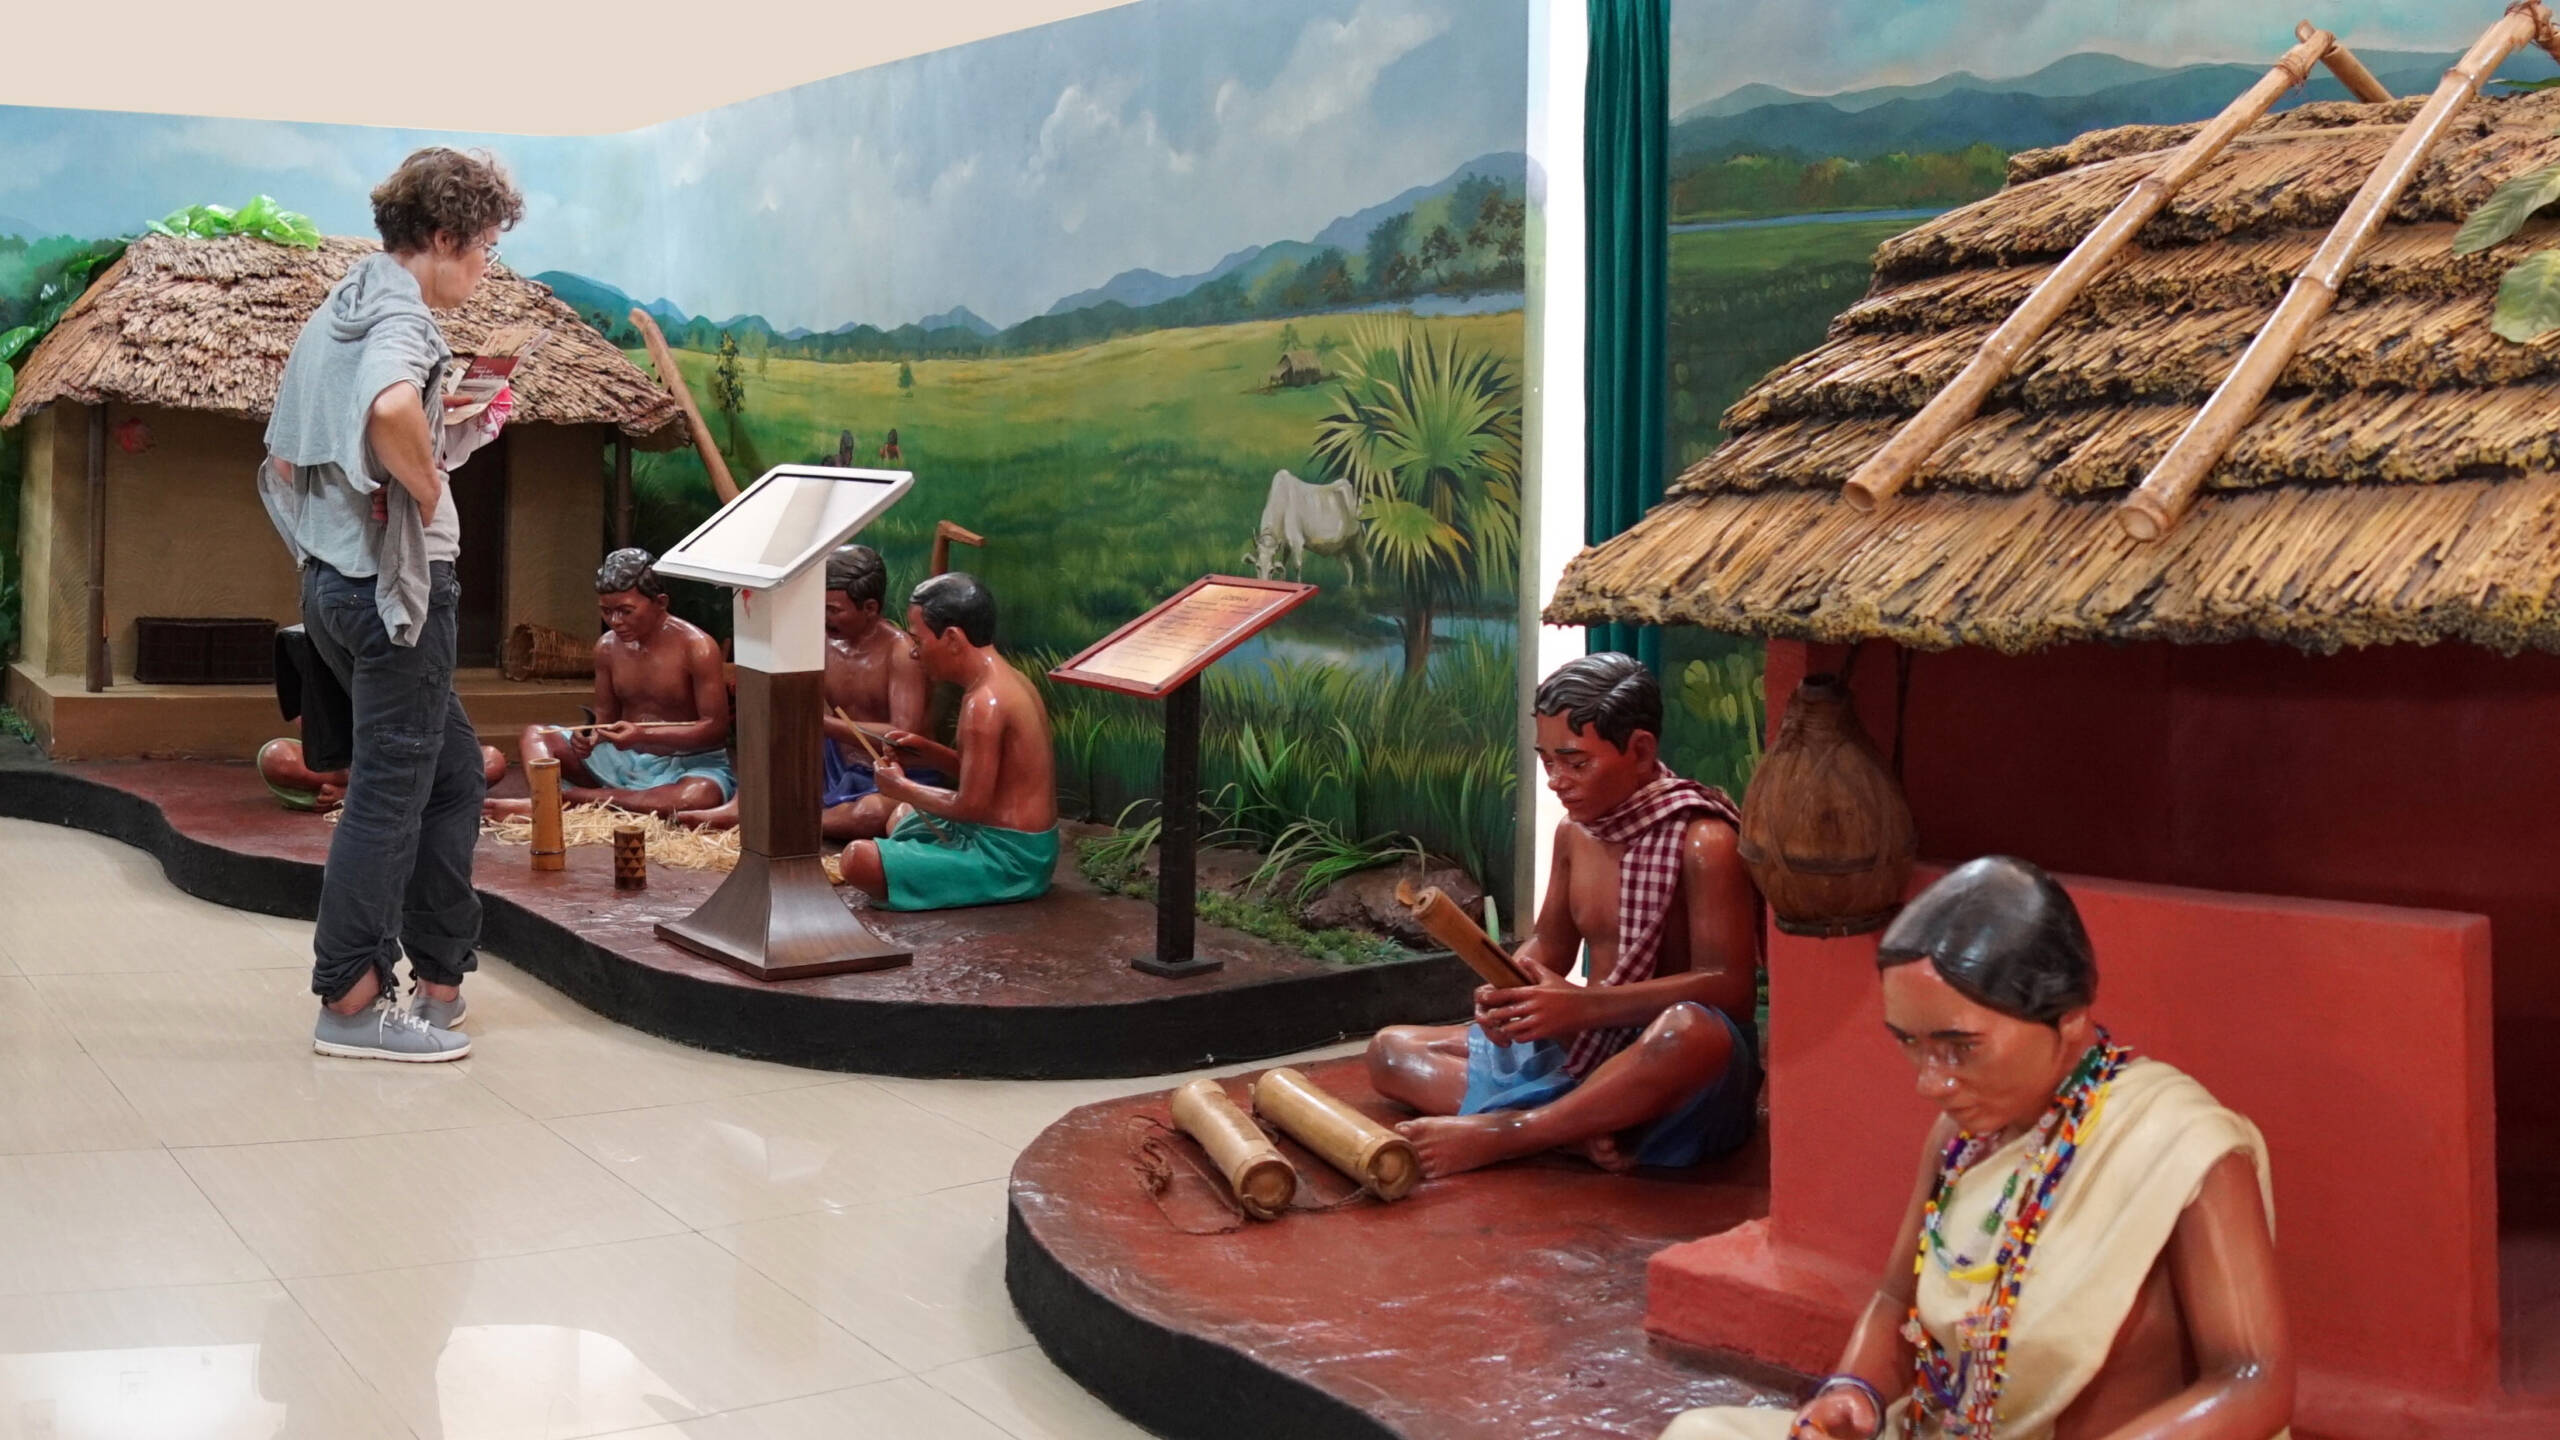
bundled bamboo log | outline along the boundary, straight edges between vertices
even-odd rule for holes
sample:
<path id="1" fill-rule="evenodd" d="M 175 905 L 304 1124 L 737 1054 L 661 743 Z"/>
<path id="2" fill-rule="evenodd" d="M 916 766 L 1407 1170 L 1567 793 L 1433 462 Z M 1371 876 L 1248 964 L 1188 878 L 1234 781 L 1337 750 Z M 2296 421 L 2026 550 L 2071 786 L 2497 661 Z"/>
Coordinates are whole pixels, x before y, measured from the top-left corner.
<path id="1" fill-rule="evenodd" d="M 1532 983 L 1493 939 L 1437 887 L 1427 887 L 1417 893 L 1408 878 L 1397 883 L 1396 898 L 1433 937 L 1452 951 L 1490 985 L 1505 988 L 1520 988 Z"/>
<path id="2" fill-rule="evenodd" d="M 560 785 L 560 763 L 556 758 L 530 760 L 525 767 L 532 799 L 531 810 L 532 829 L 531 866 L 536 871 L 557 871 L 565 869 L 565 852 Z"/>
<path id="3" fill-rule="evenodd" d="M 1420 1165 L 1410 1142 L 1315 1085 L 1297 1070 L 1284 1067 L 1265 1072 L 1257 1081 L 1252 1094 L 1256 1112 L 1383 1201 L 1395 1201 L 1410 1193 L 1421 1177 Z"/>
<path id="4" fill-rule="evenodd" d="M 2155 541 L 2176 525 L 2192 505 L 2201 484 L 2253 416 L 2313 328 L 2335 305 L 2343 278 L 2464 105 L 2507 58 L 2525 45 L 2550 40 L 2552 21 L 2538 0 L 2521 0 L 2493 25 L 2448 73 L 2366 181 L 2232 371 L 2115 517 L 2125 532 L 2138 541 Z"/>
<path id="5" fill-rule="evenodd" d="M 2259 80 L 2134 187 L 1982 344 L 1965 368 L 1853 475 L 1844 488 L 1844 497 L 1859 510 L 1873 510 L 1891 500 L 1939 447 L 1978 414 L 1985 399 L 2082 293 L 2113 264 L 2141 230 L 2197 172 L 2213 161 L 2239 132 L 2263 117 L 2280 96 L 2304 83 L 2313 64 L 2346 55 L 2334 36 L 2305 24 L 2298 42 Z M 2349 55 L 2345 61 L 2369 83 L 2373 78 Z"/>
<path id="6" fill-rule="evenodd" d="M 1205 1077 L 1191 1081 L 1172 1092 L 1169 1105 L 1175 1124 L 1204 1148 L 1250 1219 L 1273 1220 L 1288 1208 L 1296 1190 L 1296 1173 L 1262 1130 L 1237 1106 L 1218 1082 Z"/>

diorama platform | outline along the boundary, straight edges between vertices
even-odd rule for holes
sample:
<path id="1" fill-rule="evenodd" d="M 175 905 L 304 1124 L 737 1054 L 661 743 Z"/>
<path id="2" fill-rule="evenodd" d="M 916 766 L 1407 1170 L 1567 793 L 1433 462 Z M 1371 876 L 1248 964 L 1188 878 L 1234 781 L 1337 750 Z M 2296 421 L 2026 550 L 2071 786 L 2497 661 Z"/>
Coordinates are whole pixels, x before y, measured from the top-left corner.
<path id="1" fill-rule="evenodd" d="M 143 756 L 246 761 L 269 739 L 294 732 L 279 716 L 275 687 L 270 683 L 150 685 L 120 674 L 104 692 L 88 692 L 82 675 L 49 674 L 23 659 L 0 670 L 0 700 L 17 710 L 35 730 L 47 754 L 66 759 L 100 760 Z M 593 693 L 589 679 L 509 681 L 492 668 L 455 670 L 453 683 L 482 738 L 514 758 L 521 729 L 536 723 L 559 723 Z"/>
<path id="2" fill-rule="evenodd" d="M 1152 947 L 1154 910 L 1146 903 L 1096 892 L 1064 859 L 1053 891 L 1027 904 L 913 915 L 864 912 L 875 931 L 915 954 L 913 964 L 889 970 L 765 983 L 657 939 L 654 924 L 687 914 L 718 885 L 720 875 L 653 866 L 645 891 L 616 892 L 608 847 L 572 847 L 564 871 L 533 872 L 526 848 L 483 837 L 474 874 L 484 901 L 484 945 L 607 1018 L 701 1048 L 811 1067 L 917 1077 L 1074 1078 L 1155 1074 L 1291 1053 L 1398 1023 L 1463 1016 L 1476 980 L 1460 961 L 1447 955 L 1348 967 L 1203 924 L 1198 952 L 1224 959 L 1224 969 L 1175 981 L 1135 972 L 1127 961 Z M 323 816 L 281 810 L 250 766 L 191 761 L 62 763 L 0 760 L 0 816 L 73 826 L 152 852 L 178 889 L 228 906 L 300 919 L 313 916 L 332 827 Z"/>
<path id="3" fill-rule="evenodd" d="M 1766 1213 L 1766 1140 L 1728 1159 L 1687 1171 L 1610 1176 L 1577 1159 L 1546 1157 L 1422 1184 L 1402 1202 L 1300 1211 L 1214 1235 L 1178 1230 L 1143 1185 L 1134 1152 L 1150 1121 L 1170 1124 L 1164 1093 L 1081 1107 L 1044 1132 L 1017 1160 L 1010 1188 L 1006 1283 L 1027 1326 L 1059 1368 L 1132 1420 L 1174 1440 L 1390 1437 L 1413 1440 L 1656 1435 L 1676 1412 L 1702 1404 L 1783 1403 L 1797 1379 L 1775 1371 L 1748 1374 L 1648 1339 L 1643 1329 L 1647 1262 L 1658 1250 Z M 1373 1094 L 1357 1059 L 1310 1067 L 1310 1079 L 1383 1121 L 1402 1113 Z"/>

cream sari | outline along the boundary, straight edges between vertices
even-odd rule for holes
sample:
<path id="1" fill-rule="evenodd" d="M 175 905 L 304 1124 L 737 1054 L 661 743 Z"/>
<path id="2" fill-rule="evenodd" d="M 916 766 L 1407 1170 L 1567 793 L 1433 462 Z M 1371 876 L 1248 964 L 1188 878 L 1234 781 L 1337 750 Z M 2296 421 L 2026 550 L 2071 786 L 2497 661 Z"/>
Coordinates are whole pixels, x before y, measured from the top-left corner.
<path id="1" fill-rule="evenodd" d="M 2138 1059 L 2127 1064 L 2111 1086 L 2060 1190 L 2024 1280 L 2011 1335 L 1996 1440 L 2048 1440 L 2055 1424 L 2099 1372 L 2162 1248 L 2214 1165 L 2236 1150 L 2252 1156 L 2271 1219 L 2272 1199 L 2264 1140 L 2249 1120 L 2224 1108 L 2197 1082 L 2164 1062 Z M 1953 1188 L 1942 1227 L 1950 1249 L 1970 1253 L 1983 1215 L 1998 1202 L 2010 1174 L 2027 1159 L 2032 1132 L 1973 1165 Z M 1923 1325 L 1951 1355 L 1959 1351 L 1958 1325 L 1975 1311 L 1991 1281 L 1960 1282 L 1933 1260 L 1920 1276 L 1917 1303 Z M 1726 1407 L 1688 1411 L 1673 1421 L 1661 1440 L 1785 1440 L 1792 1410 Z M 1899 1437 L 1908 1395 L 1893 1403 L 1884 1434 Z"/>

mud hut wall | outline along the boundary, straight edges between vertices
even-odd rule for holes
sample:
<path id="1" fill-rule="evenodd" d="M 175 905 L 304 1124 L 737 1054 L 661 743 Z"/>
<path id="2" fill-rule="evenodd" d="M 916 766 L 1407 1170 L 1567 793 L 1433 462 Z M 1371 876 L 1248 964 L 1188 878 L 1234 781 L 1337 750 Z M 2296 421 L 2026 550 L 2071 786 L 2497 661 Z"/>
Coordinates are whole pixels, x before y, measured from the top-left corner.
<path id="1" fill-rule="evenodd" d="M 257 494 L 256 470 L 264 453 L 262 423 L 196 412 L 110 404 L 107 455 L 107 621 L 114 671 L 120 678 L 133 674 L 138 646 L 137 617 L 261 617 L 288 626 L 300 619 L 299 577 Z M 129 454 L 113 437 L 113 429 L 135 419 L 148 428 L 148 448 Z"/>
<path id="2" fill-rule="evenodd" d="M 543 625 L 577 636 L 592 636 L 600 631 L 593 580 L 604 545 L 607 426 L 530 425 L 508 430 L 507 532 L 504 538 L 504 630 L 522 622 Z"/>
<path id="3" fill-rule="evenodd" d="M 2491 918 L 2499 1165 L 2510 1206 L 2538 1205 L 2560 1221 L 2560 1095 L 2541 1073 L 2541 1057 L 2560 1052 L 2560 891 L 2550 883 L 2551 836 L 2560 832 L 2560 768 L 2549 763 L 2550 737 L 2560 733 L 2560 656 L 2533 652 L 2507 657 L 2470 645 L 2386 646 L 2320 657 L 2265 643 L 2063 647 L 2015 658 L 1969 649 L 1915 655 L 1903 721 L 1904 777 L 1925 858 L 1950 863 L 1993 852 L 2021 855 L 2057 871 L 2225 891 L 2473 912 Z M 1888 647 L 1866 646 L 1853 681 L 1869 731 L 1889 750 L 1895 733 L 1894 678 Z M 1806 666 L 1835 667 L 1841 648 L 1772 642 L 1768 690 L 1773 720 Z"/>
<path id="4" fill-rule="evenodd" d="M 84 669 L 84 630 L 87 554 L 85 467 L 86 410 L 66 403 L 40 411 L 27 421 L 24 441 L 18 564 L 22 602 L 20 656 L 35 673 L 77 673 Z"/>

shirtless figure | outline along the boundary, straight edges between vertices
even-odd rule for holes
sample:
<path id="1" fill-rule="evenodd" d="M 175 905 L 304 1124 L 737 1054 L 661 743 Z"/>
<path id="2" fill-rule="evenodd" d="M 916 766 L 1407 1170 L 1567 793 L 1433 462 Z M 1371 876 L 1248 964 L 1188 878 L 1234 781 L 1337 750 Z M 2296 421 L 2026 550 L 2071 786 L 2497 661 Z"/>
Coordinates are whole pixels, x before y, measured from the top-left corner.
<path id="1" fill-rule="evenodd" d="M 1760 1075 L 1754 1024 L 1759 931 L 1758 896 L 1737 854 L 1737 813 L 1722 794 L 1672 776 L 1657 758 L 1663 699 L 1653 675 L 1627 655 L 1599 654 L 1568 663 L 1542 682 L 1535 701 L 1539 758 L 1568 818 L 1557 830 L 1551 879 L 1532 934 L 1514 956 L 1532 986 L 1478 989 L 1473 1024 L 1453 1027 L 1391 1027 L 1375 1037 L 1366 1058 L 1375 1090 L 1424 1114 L 1396 1128 L 1414 1144 L 1426 1175 L 1443 1176 L 1559 1148 L 1577 1150 L 1607 1170 L 1683 1165 L 1739 1147 L 1754 1133 Z M 1671 876 L 1667 904 L 1648 917 L 1620 913 L 1626 871 L 1647 865 Z M 1566 979 L 1587 947 L 1589 984 Z"/>
<path id="2" fill-rule="evenodd" d="M 826 744 L 822 759 L 822 834 L 834 842 L 885 835 L 893 807 L 876 793 L 872 762 L 855 733 L 858 724 L 876 737 L 889 730 L 920 732 L 926 729 L 931 687 L 904 631 L 883 616 L 886 575 L 883 560 L 870 546 L 841 546 L 828 558 L 825 615 L 827 650 L 822 682 Z M 732 828 L 739 822 L 739 804 L 734 797 L 715 809 L 678 812 L 676 821 L 706 828 Z M 944 776 L 917 770 L 909 778 L 923 784 L 945 785 Z"/>
<path id="3" fill-rule="evenodd" d="M 347 770 L 319 771 L 309 768 L 300 739 L 287 737 L 268 741 L 257 753 L 256 766 L 263 780 L 285 809 L 324 812 L 341 804 L 351 776 Z M 509 765 L 503 753 L 492 745 L 480 746 L 484 784 L 494 786 L 503 780 Z"/>
<path id="4" fill-rule="evenodd" d="M 1869 1440 L 1882 1434 L 2023 1436 L 2067 1440 L 2265 1440 L 2284 1431 L 2294 1410 L 2295 1362 L 2268 1216 L 2266 1144 L 2255 1128 L 2174 1067 L 2118 1047 L 2092 1017 L 2099 975 L 2088 938 L 2067 891 L 2028 862 L 1989 856 L 1956 869 L 1913 900 L 1886 931 L 1877 949 L 1887 1029 L 1914 1068 L 1920 1094 L 1940 1109 L 1881 1282 L 1832 1373 L 1799 1410 L 1703 1408 L 1677 1418 L 1663 1440 Z M 1967 1335 L 1990 1335 L 1998 1353 L 1968 1351 Z"/>
<path id="5" fill-rule="evenodd" d="M 906 625 L 912 650 L 928 680 L 962 686 L 955 749 L 903 729 L 889 732 L 893 753 L 874 773 L 879 795 L 897 807 L 885 838 L 852 842 L 840 859 L 844 880 L 894 910 L 942 909 L 1025 900 L 1046 892 L 1059 854 L 1053 741 L 1044 704 L 1035 687 L 995 649 L 995 598 L 975 576 L 955 571 L 929 578 L 913 591 Z M 959 775 L 956 790 L 919 784 L 905 769 L 908 762 Z"/>
<path id="6" fill-rule="evenodd" d="M 613 552 L 596 574 L 599 608 L 609 632 L 596 643 L 595 729 L 573 733 L 560 727 L 532 726 L 523 733 L 520 753 L 527 762 L 546 757 L 560 760 L 563 799 L 572 804 L 605 803 L 632 811 L 666 815 L 719 805 L 735 791 L 734 777 L 724 748 L 731 722 L 719 643 L 701 629 L 669 614 L 667 595 L 646 551 L 634 548 Z M 530 800 L 490 800 L 490 814 L 529 814 Z"/>

